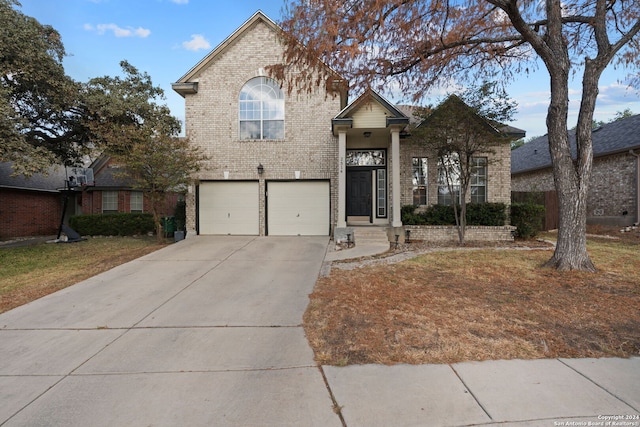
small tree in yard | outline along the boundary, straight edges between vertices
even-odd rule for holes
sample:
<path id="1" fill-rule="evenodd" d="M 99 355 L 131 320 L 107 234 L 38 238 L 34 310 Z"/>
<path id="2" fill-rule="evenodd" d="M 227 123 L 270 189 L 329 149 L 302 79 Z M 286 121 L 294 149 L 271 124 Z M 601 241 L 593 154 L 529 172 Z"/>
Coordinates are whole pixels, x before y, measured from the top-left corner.
<path id="1" fill-rule="evenodd" d="M 510 145 L 510 139 L 499 130 L 500 124 L 512 118 L 516 106 L 495 83 L 484 83 L 478 87 L 472 87 L 459 96 L 451 95 L 429 114 L 425 119 L 412 133 L 414 143 L 423 146 L 438 155 L 438 173 L 439 189 L 447 188 L 448 194 L 441 194 L 444 203 L 453 205 L 460 245 L 465 242 L 467 200 L 474 179 L 485 179 L 476 172 L 492 163 L 502 161 L 495 156 L 497 148 Z"/>
<path id="2" fill-rule="evenodd" d="M 559 201 L 559 229 L 556 250 L 546 265 L 562 270 L 595 270 L 586 248 L 586 206 L 593 154 L 591 132 L 600 76 L 610 63 L 629 68 L 635 76 L 630 83 L 640 86 L 637 70 L 640 63 L 640 2 L 636 0 L 392 0 L 383 1 L 288 0 L 282 25 L 285 48 L 283 63 L 270 68 L 275 76 L 303 90 L 311 90 L 314 85 L 325 84 L 333 88 L 338 81 L 327 69 L 333 69 L 346 78 L 352 87 L 362 90 L 372 86 L 381 90 L 390 83 L 418 101 L 432 86 L 446 84 L 456 78 L 469 81 L 499 73 L 505 79 L 511 79 L 543 64 L 550 80 L 550 101 L 546 120 L 554 179 Z M 582 89 L 576 135 L 577 155 L 572 157 L 568 134 L 569 78 L 582 75 Z"/>
<path id="3" fill-rule="evenodd" d="M 129 177 L 134 181 L 134 187 L 142 190 L 150 201 L 158 240 L 162 238 L 160 210 L 164 203 L 167 192 L 183 190 L 189 180 L 191 174 L 198 171 L 202 162 L 207 158 L 199 147 L 191 145 L 187 138 L 179 138 L 180 122 L 170 114 L 168 107 L 158 103 L 163 97 L 162 88 L 154 87 L 148 74 L 140 72 L 124 60 L 121 64 L 126 77 L 103 77 L 90 80 L 86 87 L 86 126 L 91 130 L 94 140 L 104 153 L 114 158 L 116 162 L 124 166 L 119 175 Z"/>
<path id="4" fill-rule="evenodd" d="M 155 226 L 159 241 L 162 235 L 162 230 L 160 212 L 165 203 L 167 193 L 171 191 L 183 191 L 189 180 L 191 173 L 200 170 L 200 164 L 205 158 L 195 146 L 191 145 L 187 139 L 163 135 L 149 136 L 146 141 L 133 144 L 126 154 L 126 158 L 122 156 L 118 157 L 126 166 L 122 174 L 133 179 L 135 187 L 141 189 L 150 202 Z"/>

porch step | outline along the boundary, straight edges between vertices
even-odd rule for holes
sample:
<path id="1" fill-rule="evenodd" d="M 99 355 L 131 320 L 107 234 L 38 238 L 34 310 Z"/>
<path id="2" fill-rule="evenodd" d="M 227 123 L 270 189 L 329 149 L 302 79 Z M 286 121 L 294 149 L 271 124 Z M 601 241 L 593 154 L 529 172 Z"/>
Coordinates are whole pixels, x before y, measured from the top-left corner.
<path id="1" fill-rule="evenodd" d="M 365 226 L 353 226 L 354 240 L 356 245 L 381 244 L 385 244 L 388 246 L 389 242 L 387 234 L 387 227 Z"/>
<path id="2" fill-rule="evenodd" d="M 390 243 L 387 234 L 387 227 L 365 226 L 352 226 L 354 243 L 352 248 L 328 252 L 325 261 L 332 261 L 357 258 L 367 256 L 371 256 L 386 252 L 390 247 Z"/>

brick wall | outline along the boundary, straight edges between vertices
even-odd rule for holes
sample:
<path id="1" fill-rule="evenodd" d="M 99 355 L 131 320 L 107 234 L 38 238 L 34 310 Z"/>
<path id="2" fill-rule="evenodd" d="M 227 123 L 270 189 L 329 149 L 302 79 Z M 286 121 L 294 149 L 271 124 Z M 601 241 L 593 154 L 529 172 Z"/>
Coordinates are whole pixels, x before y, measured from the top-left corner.
<path id="1" fill-rule="evenodd" d="M 86 191 L 82 193 L 81 199 L 82 213 L 87 214 L 97 214 L 102 213 L 102 190 L 95 190 L 93 191 Z M 118 212 L 131 212 L 131 194 L 132 190 L 111 190 L 118 191 Z M 162 216 L 170 216 L 174 215 L 175 207 L 180 196 L 178 193 L 168 193 L 164 204 L 160 212 Z M 151 213 L 151 203 L 148 197 L 144 194 L 143 199 L 143 212 L 147 213 Z"/>
<path id="2" fill-rule="evenodd" d="M 265 234 L 265 180 L 294 180 L 294 171 L 301 171 L 301 179 L 314 179 L 331 180 L 331 224 L 335 224 L 337 209 L 337 139 L 331 134 L 331 120 L 340 110 L 340 99 L 319 89 L 311 94 L 288 93 L 285 87 L 285 140 L 249 141 L 239 139 L 239 93 L 244 84 L 251 79 L 260 75 L 267 75 L 263 68 L 281 61 L 282 48 L 275 33 L 264 23 L 258 22 L 215 58 L 196 78 L 198 82 L 198 93 L 185 96 L 186 133 L 191 142 L 203 147 L 211 159 L 195 178 L 195 182 L 209 180 L 223 180 L 225 170 L 229 173 L 229 180 L 260 180 L 260 234 Z M 187 197 L 187 229 L 195 229 L 195 194 L 193 186 Z M 264 167 L 264 174 L 258 177 L 256 167 L 261 163 Z"/>
<path id="3" fill-rule="evenodd" d="M 404 226 L 404 230 L 410 230 L 410 240 L 418 240 L 435 242 L 448 241 L 458 241 L 459 239 L 457 227 L 453 226 Z M 496 227 L 482 226 L 467 226 L 465 232 L 465 241 L 514 241 L 512 232 L 517 227 L 509 226 Z"/>
<path id="4" fill-rule="evenodd" d="M 400 173 L 401 185 L 401 205 L 413 205 L 412 158 L 417 157 L 428 157 L 428 204 L 433 205 L 438 203 L 437 166 L 438 160 L 436 154 L 431 150 L 409 142 L 404 142 L 401 146 L 401 169 Z M 510 146 L 506 144 L 495 148 L 495 152 L 484 155 L 488 158 L 487 175 L 487 202 L 510 204 L 511 196 L 511 171 Z M 470 200 L 470 194 L 468 194 L 467 200 Z M 477 157 L 484 157 L 479 153 Z"/>
<path id="5" fill-rule="evenodd" d="M 633 223 L 637 215 L 636 196 L 636 158 L 627 152 L 613 155 L 600 157 L 594 159 L 592 174 L 587 202 L 587 215 L 589 223 L 595 223 L 625 225 Z M 551 168 L 547 169 L 514 175 L 512 179 L 512 185 L 513 191 L 555 191 L 554 183 Z M 626 210 L 627 214 L 623 215 Z"/>
<path id="6" fill-rule="evenodd" d="M 57 235 L 62 207 L 62 197 L 60 193 L 48 192 L 25 191 L 6 189 L 0 189 L 0 239 L 29 236 L 48 235 Z"/>

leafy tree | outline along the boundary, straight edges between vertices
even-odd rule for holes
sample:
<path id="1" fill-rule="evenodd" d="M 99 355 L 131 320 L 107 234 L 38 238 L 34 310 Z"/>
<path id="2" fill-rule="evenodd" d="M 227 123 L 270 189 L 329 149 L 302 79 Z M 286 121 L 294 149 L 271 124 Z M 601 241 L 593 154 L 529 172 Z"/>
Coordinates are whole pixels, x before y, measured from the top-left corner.
<path id="1" fill-rule="evenodd" d="M 640 2 L 627 0 L 394 0 L 382 1 L 290 0 L 286 3 L 282 37 L 286 47 L 282 65 L 272 67 L 271 72 L 291 85 L 302 84 L 301 91 L 315 84 L 334 84 L 336 78 L 329 70 L 334 69 L 349 80 L 353 88 L 360 89 L 376 86 L 380 89 L 392 82 L 417 100 L 436 84 L 444 85 L 453 78 L 473 80 L 499 73 L 506 81 L 542 63 L 549 75 L 551 96 L 546 120 L 554 178 L 559 199 L 559 230 L 556 250 L 547 264 L 560 270 L 596 270 L 586 250 L 586 204 L 593 157 L 591 130 L 600 76 L 610 62 L 637 70 L 640 60 Z M 582 90 L 577 129 L 577 158 L 572 160 L 568 134 L 569 77 L 582 73 Z M 632 82 L 638 84 L 640 79 L 636 77 Z"/>
<path id="2" fill-rule="evenodd" d="M 14 0 L 0 0 L 0 89 L 0 161 L 13 161 L 14 172 L 30 175 L 36 172 L 45 172 L 52 163 L 76 164 L 85 152 L 87 142 L 86 135 L 78 120 L 80 111 L 78 85 L 64 73 L 62 62 L 65 52 L 59 33 L 50 26 L 43 25 L 33 18 L 24 15 L 16 8 L 20 4 Z"/>
<path id="3" fill-rule="evenodd" d="M 167 106 L 159 103 L 165 98 L 162 89 L 154 86 L 149 75 L 140 72 L 126 61 L 121 63 L 125 78 L 104 76 L 90 80 L 84 87 L 86 106 L 85 126 L 91 131 L 93 138 L 106 155 L 113 157 L 117 163 L 123 166 L 120 176 L 132 178 L 135 188 L 141 189 L 151 202 L 153 216 L 158 238 L 162 237 L 160 211 L 164 203 L 167 192 L 184 190 L 192 172 L 198 172 L 201 162 L 207 158 L 199 148 L 190 144 L 187 139 L 178 137 L 180 130 L 180 122 L 171 115 Z"/>
<path id="4" fill-rule="evenodd" d="M 613 122 L 617 121 L 633 116 L 634 114 L 630 108 L 626 108 L 625 110 L 621 111 L 617 111 L 615 115 L 611 121 L 609 122 Z"/>
<path id="5" fill-rule="evenodd" d="M 439 181 L 446 184 L 453 208 L 459 237 L 460 245 L 464 244 L 467 221 L 467 201 L 474 173 L 479 166 L 475 162 L 482 158 L 485 166 L 502 160 L 495 156 L 497 149 L 510 143 L 510 139 L 499 130 L 501 124 L 511 119 L 515 111 L 516 105 L 495 83 L 485 82 L 479 86 L 473 86 L 459 95 L 451 95 L 430 113 L 412 134 L 413 141 L 437 154 L 439 161 Z"/>
<path id="6" fill-rule="evenodd" d="M 150 136 L 145 142 L 140 141 L 132 144 L 126 154 L 118 157 L 126 166 L 122 174 L 133 179 L 135 187 L 141 189 L 150 202 L 155 226 L 159 241 L 162 235 L 160 212 L 165 203 L 167 193 L 171 191 L 184 192 L 185 188 L 189 181 L 191 172 L 197 172 L 200 168 L 200 162 L 206 159 L 197 147 L 190 144 L 187 139 L 164 135 Z"/>
<path id="7" fill-rule="evenodd" d="M 526 144 L 527 140 L 524 138 L 520 138 L 522 139 L 515 140 L 511 142 L 511 150 L 514 150 Z"/>

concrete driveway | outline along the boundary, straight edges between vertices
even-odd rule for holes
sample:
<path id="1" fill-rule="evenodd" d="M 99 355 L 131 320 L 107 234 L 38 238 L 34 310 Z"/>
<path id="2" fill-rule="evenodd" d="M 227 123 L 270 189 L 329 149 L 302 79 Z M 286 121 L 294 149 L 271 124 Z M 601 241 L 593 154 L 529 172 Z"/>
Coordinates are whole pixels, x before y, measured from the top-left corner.
<path id="1" fill-rule="evenodd" d="M 0 315 L 0 426 L 7 426 L 320 426 L 342 426 L 320 371 L 315 365 L 301 325 L 302 316 L 321 267 L 328 243 L 328 237 L 210 237 L 198 236 L 168 247 L 29 304 Z"/>

